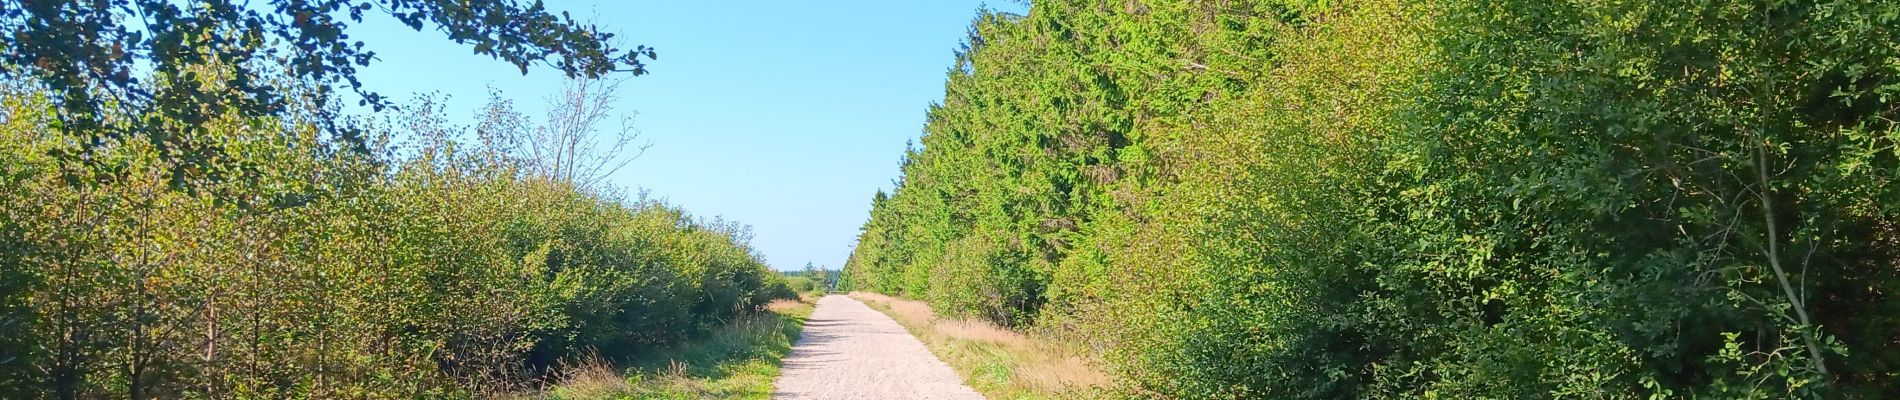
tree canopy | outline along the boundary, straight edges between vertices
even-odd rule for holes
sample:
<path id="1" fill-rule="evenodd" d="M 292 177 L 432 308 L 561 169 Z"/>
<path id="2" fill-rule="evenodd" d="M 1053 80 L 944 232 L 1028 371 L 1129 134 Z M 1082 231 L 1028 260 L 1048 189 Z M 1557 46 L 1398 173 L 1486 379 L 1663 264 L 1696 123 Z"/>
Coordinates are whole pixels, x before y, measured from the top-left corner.
<path id="1" fill-rule="evenodd" d="M 1027 14 L 985 13 L 948 71 L 943 100 L 930 108 L 920 146 L 907 152 L 895 190 L 877 194 L 845 273 L 854 287 L 926 299 L 939 311 L 1052 334 L 1097 355 L 1136 392 L 1160 398 L 1889 398 L 1900 392 L 1900 280 L 1892 274 L 1900 247 L 1900 129 L 1900 2 L 1860 0 L 1774 1 L 1130 1 L 1036 1 Z"/>
<path id="2" fill-rule="evenodd" d="M 134 135 L 149 139 L 165 157 L 186 161 L 178 172 L 206 169 L 221 152 L 216 144 L 193 140 L 191 132 L 228 113 L 245 117 L 278 116 L 306 107 L 334 117 L 335 89 L 344 88 L 358 94 L 358 103 L 380 111 L 391 102 L 357 80 L 358 68 L 370 65 L 377 55 L 350 34 L 351 27 L 381 13 L 417 30 L 432 27 L 453 42 L 470 46 L 474 52 L 518 66 L 525 75 L 532 65 L 544 65 L 574 78 L 594 78 L 617 71 L 641 75 L 657 53 L 650 47 L 620 48 L 615 35 L 551 10 L 539 2 L 525 3 L 513 0 L 275 0 L 259 3 L 224 0 L 181 2 L 162 0 L 0 0 L 0 76 L 19 82 L 33 82 L 47 89 L 58 106 L 58 128 L 86 133 L 94 148 L 113 136 Z M 343 141 L 361 145 L 359 130 L 327 122 L 335 118 L 314 118 Z"/>

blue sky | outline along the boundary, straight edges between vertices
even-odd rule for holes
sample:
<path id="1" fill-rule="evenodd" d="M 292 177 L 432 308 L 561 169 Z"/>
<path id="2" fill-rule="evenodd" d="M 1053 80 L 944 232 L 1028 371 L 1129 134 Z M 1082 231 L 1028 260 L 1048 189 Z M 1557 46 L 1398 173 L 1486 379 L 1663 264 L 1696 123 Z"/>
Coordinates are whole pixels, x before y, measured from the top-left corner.
<path id="1" fill-rule="evenodd" d="M 944 74 L 982 1 L 695 1 L 655 2 L 550 0 L 548 8 L 591 18 L 624 41 L 623 48 L 642 43 L 657 48 L 659 58 L 648 65 L 651 74 L 630 79 L 623 85 L 617 111 L 638 114 L 633 125 L 654 146 L 610 179 L 615 186 L 643 188 L 700 216 L 718 215 L 753 226 L 753 243 L 776 269 L 796 269 L 808 262 L 834 267 L 843 265 L 876 190 L 891 188 L 906 142 L 920 135 L 927 105 L 942 98 Z M 548 97 L 558 93 L 563 80 L 558 72 L 542 67 L 523 75 L 512 65 L 475 55 L 432 31 L 416 32 L 378 15 L 351 34 L 378 53 L 379 60 L 358 75 L 369 88 L 401 101 L 429 91 L 447 95 L 450 114 L 466 123 L 486 98 L 489 86 L 500 90 L 529 115 L 539 117 Z M 1023 6 L 1001 1 L 993 9 L 1019 11 Z"/>

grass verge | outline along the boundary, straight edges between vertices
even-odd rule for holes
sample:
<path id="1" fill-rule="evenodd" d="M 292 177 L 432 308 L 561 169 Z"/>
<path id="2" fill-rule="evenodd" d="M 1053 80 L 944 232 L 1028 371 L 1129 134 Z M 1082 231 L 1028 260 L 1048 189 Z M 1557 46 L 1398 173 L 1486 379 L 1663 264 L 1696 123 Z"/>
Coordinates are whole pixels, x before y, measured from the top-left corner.
<path id="1" fill-rule="evenodd" d="M 660 351 L 632 362 L 618 372 L 607 362 L 597 359 L 583 359 L 568 366 L 560 382 L 546 391 L 542 397 L 550 400 L 639 399 L 765 399 L 769 397 L 783 357 L 787 355 L 814 307 L 809 301 L 780 300 L 769 305 L 767 312 L 730 324 L 703 338 Z"/>
<path id="2" fill-rule="evenodd" d="M 923 302 L 864 292 L 853 292 L 849 295 L 890 316 L 922 341 L 940 359 L 957 371 L 971 387 L 991 399 L 1072 399 L 1109 397 L 1113 394 L 1111 379 L 1091 365 L 1088 359 L 1058 344 L 982 321 L 956 318 L 938 318 L 930 307 Z"/>

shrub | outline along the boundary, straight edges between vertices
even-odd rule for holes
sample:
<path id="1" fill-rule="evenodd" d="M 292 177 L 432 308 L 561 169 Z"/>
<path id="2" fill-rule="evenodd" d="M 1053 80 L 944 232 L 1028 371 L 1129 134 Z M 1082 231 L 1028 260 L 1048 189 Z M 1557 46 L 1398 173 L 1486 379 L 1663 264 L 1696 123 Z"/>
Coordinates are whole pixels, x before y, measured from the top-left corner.
<path id="1" fill-rule="evenodd" d="M 809 278 L 801 276 L 792 276 L 790 277 L 785 277 L 784 279 L 790 289 L 796 292 L 801 293 L 810 292 L 817 289 L 816 284 Z"/>
<path id="2" fill-rule="evenodd" d="M 96 145 L 49 126 L 53 109 L 40 91 L 13 87 L 0 98 L 0 275 L 0 397 L 468 397 L 520 388 L 566 357 L 585 354 L 624 356 L 678 341 L 759 309 L 783 287 L 747 244 L 743 226 L 693 217 L 672 206 L 526 172 L 525 161 L 493 143 L 467 145 L 425 105 L 403 120 L 373 128 L 375 148 L 362 151 L 339 148 L 305 120 L 228 118 L 206 122 L 174 143 L 127 136 Z M 221 147 L 209 170 L 171 168 L 162 152 L 190 152 L 196 145 Z M 415 144 L 400 153 L 387 143 L 401 135 Z M 164 121 L 161 117 L 116 116 L 118 123 Z"/>
<path id="3" fill-rule="evenodd" d="M 1874 1 L 1748 3 L 1469 1 L 1425 2 L 1037 2 L 1025 16 L 985 12 L 948 75 L 945 100 L 931 108 L 921 147 L 907 152 L 899 186 L 878 196 L 845 273 L 858 288 L 928 299 L 936 309 L 1011 323 L 1029 322 L 1099 351 L 1122 382 L 1162 397 L 1235 398 L 1652 396 L 1737 398 L 1880 397 L 1895 390 L 1894 313 L 1891 224 L 1900 198 L 1890 178 L 1900 165 L 1893 143 L 1900 91 L 1899 5 Z"/>

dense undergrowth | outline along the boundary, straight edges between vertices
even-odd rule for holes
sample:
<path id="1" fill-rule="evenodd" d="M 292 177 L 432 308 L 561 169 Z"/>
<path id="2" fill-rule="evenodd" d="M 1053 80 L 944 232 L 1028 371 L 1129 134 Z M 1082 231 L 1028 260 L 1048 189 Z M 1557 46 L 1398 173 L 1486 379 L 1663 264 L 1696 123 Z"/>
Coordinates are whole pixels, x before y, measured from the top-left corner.
<path id="1" fill-rule="evenodd" d="M 676 207 L 578 183 L 546 160 L 526 157 L 518 147 L 524 127 L 503 101 L 489 107 L 476 127 L 449 126 L 426 101 L 385 122 L 370 124 L 365 141 L 334 140 L 308 119 L 320 114 L 287 112 L 281 117 L 179 122 L 178 137 L 116 136 L 60 128 L 44 92 L 17 85 L 0 95 L 0 398 L 465 398 L 537 388 L 553 367 L 579 356 L 624 360 L 753 315 L 769 300 L 794 296 L 749 246 L 746 228 L 731 222 L 695 218 Z M 107 117 L 107 124 L 153 123 L 163 116 Z"/>
<path id="2" fill-rule="evenodd" d="M 878 195 L 845 274 L 846 286 L 925 299 L 937 310 L 1061 336 L 1102 355 L 1114 376 L 1136 393 L 1185 398 L 1900 397 L 1900 230 L 1900 158 L 1895 139 L 1900 90 L 1900 4 L 1882 1 L 1371 1 L 1336 2 L 1044 1 L 1024 15 L 985 12 L 950 70 L 943 103 L 931 107 L 920 148 L 909 150 L 896 191 Z"/>
<path id="3" fill-rule="evenodd" d="M 768 399 L 773 391 L 773 383 L 780 373 L 780 361 L 790 353 L 814 307 L 810 300 L 781 300 L 768 303 L 765 312 L 742 318 L 678 345 L 645 354 L 625 362 L 619 368 L 603 360 L 589 360 L 566 367 L 561 382 L 545 392 L 549 400 L 635 399 Z"/>

